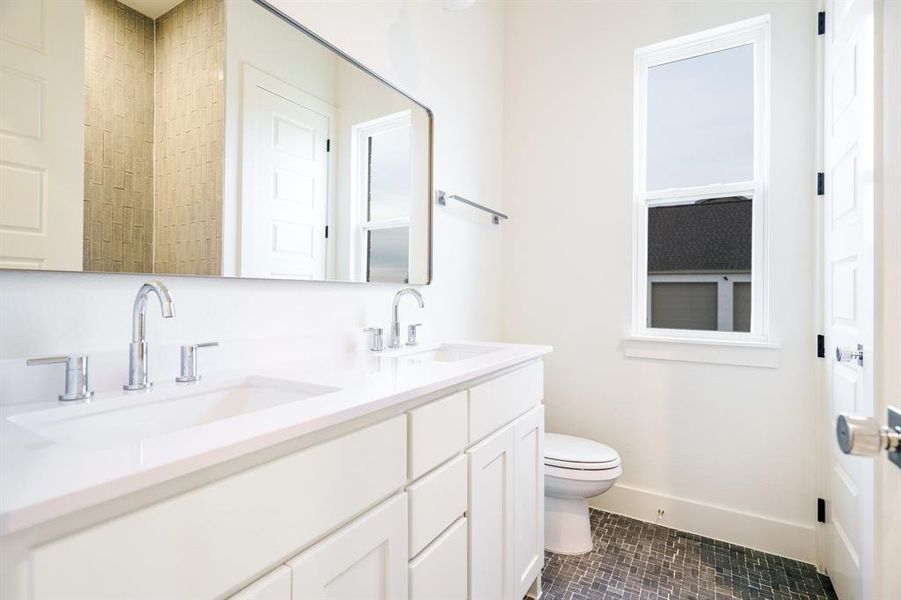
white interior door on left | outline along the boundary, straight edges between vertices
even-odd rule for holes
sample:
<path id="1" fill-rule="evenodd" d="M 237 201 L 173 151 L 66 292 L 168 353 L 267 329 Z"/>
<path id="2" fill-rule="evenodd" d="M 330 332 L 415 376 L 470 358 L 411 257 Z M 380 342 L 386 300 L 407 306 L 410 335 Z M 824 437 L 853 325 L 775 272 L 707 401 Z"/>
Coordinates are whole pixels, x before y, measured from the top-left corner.
<path id="1" fill-rule="evenodd" d="M 326 230 L 328 215 L 329 132 L 334 108 L 308 94 L 248 65 L 244 73 L 241 220 L 241 276 L 253 277 L 324 280 L 326 270 Z"/>
<path id="2" fill-rule="evenodd" d="M 81 270 L 83 262 L 84 101 L 84 0 L 51 1 L 47 0 L 0 0 L 0 267 L 24 269 Z"/>

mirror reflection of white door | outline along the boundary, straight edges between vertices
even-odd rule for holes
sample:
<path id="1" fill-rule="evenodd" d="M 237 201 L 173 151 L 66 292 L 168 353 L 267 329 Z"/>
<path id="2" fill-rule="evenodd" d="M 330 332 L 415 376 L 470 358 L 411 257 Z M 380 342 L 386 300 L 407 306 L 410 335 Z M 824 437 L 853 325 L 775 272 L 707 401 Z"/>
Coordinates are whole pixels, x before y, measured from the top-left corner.
<path id="1" fill-rule="evenodd" d="M 334 109 L 330 105 L 248 65 L 244 72 L 241 225 L 241 276 L 323 280 L 326 273 L 326 230 L 328 215 L 328 140 Z"/>
<path id="2" fill-rule="evenodd" d="M 824 217 L 824 284 L 828 414 L 829 441 L 825 477 L 830 508 L 826 526 L 826 569 L 841 600 L 864 600 L 874 598 L 874 458 L 843 455 L 834 439 L 835 419 L 840 412 L 874 417 L 874 167 L 874 8 L 872 0 L 828 1 L 826 11 L 824 128 L 826 191 Z M 864 363 L 836 361 L 836 347 L 857 350 L 858 344 L 863 345 Z"/>
<path id="3" fill-rule="evenodd" d="M 0 268 L 64 270 L 81 270 L 83 262 L 84 174 L 84 54 L 71 50 L 84 45 L 84 1 L 54 2 L 46 0 L 0 0 Z"/>

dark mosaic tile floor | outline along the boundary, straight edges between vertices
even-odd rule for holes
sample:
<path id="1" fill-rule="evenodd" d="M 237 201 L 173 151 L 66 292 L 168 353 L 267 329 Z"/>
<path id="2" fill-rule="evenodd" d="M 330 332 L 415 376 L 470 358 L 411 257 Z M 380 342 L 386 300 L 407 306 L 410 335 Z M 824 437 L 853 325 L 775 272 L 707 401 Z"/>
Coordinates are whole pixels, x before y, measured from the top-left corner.
<path id="1" fill-rule="evenodd" d="M 818 574 L 812 565 L 601 511 L 591 510 L 591 520 L 594 548 L 591 553 L 580 556 L 568 556 L 546 553 L 546 562 L 542 576 L 543 600 L 647 600 L 670 599 L 693 600 L 749 599 L 791 600 L 822 599 L 837 600 L 827 576 Z"/>

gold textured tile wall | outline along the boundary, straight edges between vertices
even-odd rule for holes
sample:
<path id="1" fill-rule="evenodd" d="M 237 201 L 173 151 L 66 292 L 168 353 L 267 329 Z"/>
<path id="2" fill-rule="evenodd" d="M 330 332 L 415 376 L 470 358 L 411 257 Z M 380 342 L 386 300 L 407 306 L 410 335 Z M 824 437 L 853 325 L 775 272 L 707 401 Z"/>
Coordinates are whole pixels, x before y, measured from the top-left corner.
<path id="1" fill-rule="evenodd" d="M 123 272 L 150 272 L 153 265 L 153 157 L 154 21 L 114 0 L 87 0 L 85 8 L 85 148 L 83 265 L 85 270 Z"/>
<path id="2" fill-rule="evenodd" d="M 154 270 L 159 273 L 218 275 L 221 270 L 221 237 L 223 164 L 225 21 L 224 0 L 185 0 L 156 21 L 155 166 L 155 235 Z"/>

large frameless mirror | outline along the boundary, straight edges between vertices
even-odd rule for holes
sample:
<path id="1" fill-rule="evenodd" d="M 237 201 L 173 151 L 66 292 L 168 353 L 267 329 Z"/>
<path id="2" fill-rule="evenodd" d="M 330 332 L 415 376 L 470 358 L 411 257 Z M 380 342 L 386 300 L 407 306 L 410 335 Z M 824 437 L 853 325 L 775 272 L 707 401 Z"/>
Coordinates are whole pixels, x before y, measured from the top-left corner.
<path id="1" fill-rule="evenodd" d="M 425 284 L 431 278 L 431 114 L 427 109 L 263 2 L 252 0 L 3 0 L 0 4 L 0 268 Z"/>

